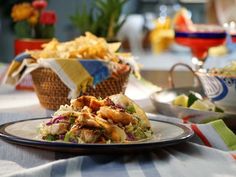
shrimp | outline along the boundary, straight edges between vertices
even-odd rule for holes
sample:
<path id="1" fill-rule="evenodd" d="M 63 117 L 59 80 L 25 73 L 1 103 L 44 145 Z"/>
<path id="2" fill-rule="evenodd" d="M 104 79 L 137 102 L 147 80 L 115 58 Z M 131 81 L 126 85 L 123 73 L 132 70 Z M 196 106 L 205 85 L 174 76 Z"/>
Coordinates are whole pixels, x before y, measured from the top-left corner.
<path id="1" fill-rule="evenodd" d="M 71 100 L 71 105 L 73 108 L 73 109 L 77 110 L 81 110 L 84 106 L 88 106 L 89 107 L 93 110 L 95 111 L 99 110 L 100 107 L 108 104 L 109 103 L 106 99 L 102 100 L 98 100 L 96 97 L 92 96 L 82 96 L 76 99 Z"/>
<path id="2" fill-rule="evenodd" d="M 127 125 L 131 123 L 134 124 L 136 124 L 136 120 L 129 114 L 123 111 L 112 108 L 108 106 L 102 106 L 104 107 L 100 107 L 100 110 L 96 113 L 99 115 L 103 118 L 105 119 L 109 119 L 111 120 L 115 123 L 121 123 L 123 125 Z"/>
<path id="3" fill-rule="evenodd" d="M 80 115 L 75 121 L 75 124 L 79 126 L 80 127 L 84 127 L 82 126 L 88 127 L 101 128 L 100 124 L 96 122 L 95 117 L 95 116 L 92 112 L 91 114 L 91 109 L 88 107 L 86 106 L 81 110 Z"/>
<path id="4" fill-rule="evenodd" d="M 114 125 L 99 117 L 97 117 L 95 118 L 98 123 L 103 127 L 105 131 L 105 135 L 109 137 L 112 141 L 113 142 L 124 142 L 126 138 L 126 135 L 123 129 L 122 129 L 116 125 Z"/>

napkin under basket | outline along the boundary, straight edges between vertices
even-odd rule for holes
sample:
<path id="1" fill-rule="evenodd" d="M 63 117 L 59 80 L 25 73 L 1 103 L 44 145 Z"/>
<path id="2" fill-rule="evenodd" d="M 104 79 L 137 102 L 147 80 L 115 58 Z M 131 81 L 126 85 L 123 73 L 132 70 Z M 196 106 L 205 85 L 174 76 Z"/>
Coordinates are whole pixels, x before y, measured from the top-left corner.
<path id="1" fill-rule="evenodd" d="M 40 103 L 44 108 L 53 110 L 57 110 L 60 106 L 61 105 L 69 104 L 70 100 L 68 99 L 69 89 L 53 71 L 49 68 L 39 68 L 31 72 L 33 82 L 35 91 L 38 97 Z M 86 91 L 82 94 L 85 95 L 90 95 L 98 97 L 104 98 L 111 95 L 120 93 L 124 93 L 127 85 L 128 79 L 130 73 L 130 69 L 128 70 L 123 72 L 117 75 L 113 75 L 94 86 L 89 86 Z"/>

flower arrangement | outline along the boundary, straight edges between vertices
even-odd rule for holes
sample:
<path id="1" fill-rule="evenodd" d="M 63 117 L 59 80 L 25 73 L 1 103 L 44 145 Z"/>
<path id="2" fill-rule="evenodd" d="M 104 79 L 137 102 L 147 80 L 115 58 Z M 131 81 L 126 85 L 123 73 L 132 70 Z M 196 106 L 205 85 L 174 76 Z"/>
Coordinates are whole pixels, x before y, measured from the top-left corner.
<path id="1" fill-rule="evenodd" d="M 56 15 L 54 11 L 45 10 L 48 4 L 46 0 L 33 0 L 32 3 L 26 2 L 15 4 L 12 9 L 11 14 L 14 24 L 14 28 L 17 38 L 26 38 L 45 39 L 49 39 L 53 37 L 54 37 L 54 27 L 56 20 Z"/>

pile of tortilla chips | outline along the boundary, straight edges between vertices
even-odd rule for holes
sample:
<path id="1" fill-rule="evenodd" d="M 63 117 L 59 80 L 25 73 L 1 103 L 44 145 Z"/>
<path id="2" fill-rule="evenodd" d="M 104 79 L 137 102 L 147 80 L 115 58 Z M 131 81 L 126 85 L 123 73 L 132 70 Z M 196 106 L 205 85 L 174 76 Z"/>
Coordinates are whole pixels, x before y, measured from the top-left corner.
<path id="1" fill-rule="evenodd" d="M 51 58 L 58 58 L 69 59 L 73 58 L 90 59 L 101 59 L 118 62 L 119 60 L 117 54 L 115 53 L 119 48 L 121 44 L 119 42 L 115 43 L 107 43 L 105 39 L 103 38 L 97 37 L 94 35 L 86 31 L 85 36 L 81 36 L 71 41 L 64 42 L 60 42 L 56 39 L 54 39 L 48 43 L 43 45 L 43 49 L 42 50 L 38 50 L 28 51 L 28 53 L 30 53 L 32 57 L 37 59 L 42 58 L 46 58 L 44 59 Z"/>

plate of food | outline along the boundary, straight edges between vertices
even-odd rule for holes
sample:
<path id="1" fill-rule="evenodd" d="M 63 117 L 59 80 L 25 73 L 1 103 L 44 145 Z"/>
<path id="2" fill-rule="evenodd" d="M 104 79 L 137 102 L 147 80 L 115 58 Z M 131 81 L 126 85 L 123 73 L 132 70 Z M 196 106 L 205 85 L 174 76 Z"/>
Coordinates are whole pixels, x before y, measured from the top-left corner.
<path id="1" fill-rule="evenodd" d="M 236 113 L 232 112 L 228 112 L 224 107 L 221 107 L 208 99 L 205 95 L 202 87 L 184 87 L 180 88 L 174 88 L 166 89 L 153 93 L 150 97 L 155 107 L 158 112 L 165 115 L 170 116 L 181 118 L 183 122 L 204 123 L 217 119 L 222 119 L 226 123 L 228 127 L 235 131 L 236 127 L 236 118 L 235 120 Z"/>
<path id="2" fill-rule="evenodd" d="M 125 95 L 121 94 L 117 94 L 108 97 L 104 99 L 100 99 L 92 96 L 82 96 L 76 99 L 71 100 L 71 104 L 61 106 L 51 117 L 45 118 L 37 118 L 18 121 L 7 123 L 0 126 L 0 137 L 9 142 L 27 146 L 56 151 L 77 153 L 84 154 L 97 153 L 130 152 L 166 146 L 176 144 L 187 140 L 193 136 L 193 131 L 185 125 L 160 120 L 156 114 L 155 116 L 146 114 L 141 108 Z"/>

